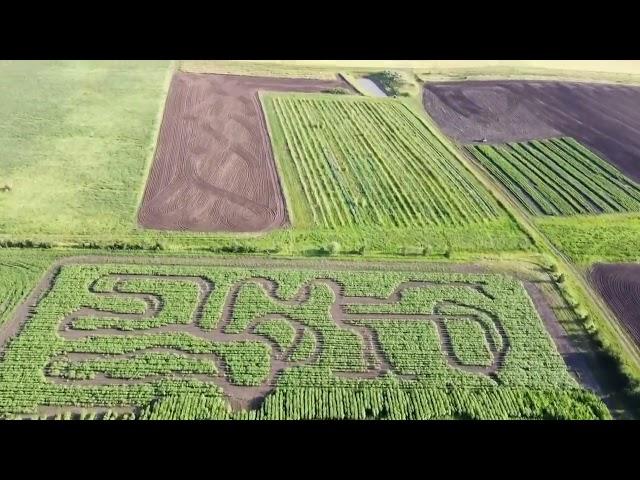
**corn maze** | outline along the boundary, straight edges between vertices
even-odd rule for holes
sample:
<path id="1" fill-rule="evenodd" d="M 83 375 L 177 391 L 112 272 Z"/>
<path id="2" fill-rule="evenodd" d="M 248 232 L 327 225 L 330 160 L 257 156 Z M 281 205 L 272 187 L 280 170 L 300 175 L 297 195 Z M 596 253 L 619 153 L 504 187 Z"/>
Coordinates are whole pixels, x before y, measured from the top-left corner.
<path id="1" fill-rule="evenodd" d="M 329 96 L 270 94 L 263 97 L 272 128 L 281 133 L 285 146 L 280 150 L 285 173 L 290 172 L 288 186 L 305 205 L 293 205 L 297 225 L 311 224 L 327 228 L 374 225 L 395 228 L 447 226 L 459 226 L 484 223 L 503 214 L 493 199 L 430 128 L 406 106 L 399 102 L 347 96 L 336 98 Z"/>
<path id="2" fill-rule="evenodd" d="M 4 346 L 0 368 L 0 415 L 9 418 L 56 413 L 61 419 L 81 414 L 83 418 L 200 419 L 220 418 L 255 419 L 389 418 L 394 419 L 463 418 L 609 418 L 607 409 L 597 397 L 581 388 L 568 372 L 521 281 L 504 274 L 323 270 L 286 265 L 281 268 L 219 266 L 99 264 L 76 263 L 54 267 L 47 287 L 22 321 L 20 328 Z"/>
<path id="3" fill-rule="evenodd" d="M 571 138 L 554 138 L 545 140 L 501 145 L 471 145 L 467 148 L 498 182 L 502 184 L 521 205 L 532 215 L 556 215 L 560 216 L 582 214 L 616 213 L 640 211 L 640 186 L 628 178 L 613 166 Z"/>

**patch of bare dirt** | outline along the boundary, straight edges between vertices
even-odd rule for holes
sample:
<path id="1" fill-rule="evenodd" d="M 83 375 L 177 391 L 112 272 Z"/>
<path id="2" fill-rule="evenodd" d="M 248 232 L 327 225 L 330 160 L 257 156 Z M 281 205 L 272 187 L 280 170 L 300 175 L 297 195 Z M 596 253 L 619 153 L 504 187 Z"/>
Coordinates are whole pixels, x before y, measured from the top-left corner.
<path id="1" fill-rule="evenodd" d="M 288 221 L 286 206 L 271 147 L 265 120 L 257 91 L 315 92 L 336 87 L 352 89 L 341 80 L 331 81 L 253 77 L 226 75 L 176 73 L 172 81 L 166 105 L 155 156 L 138 216 L 139 223 L 142 227 L 164 230 L 255 232 L 271 230 L 286 225 Z"/>
<path id="2" fill-rule="evenodd" d="M 422 95 L 424 107 L 445 133 L 462 143 L 486 142 L 495 143 L 522 141 L 559 136 L 573 137 L 608 160 L 631 178 L 640 181 L 640 87 L 598 84 L 540 81 L 469 81 L 426 84 Z"/>
<path id="3" fill-rule="evenodd" d="M 589 277 L 610 308 L 638 345 L 640 345 L 640 264 L 597 264 L 591 270 Z"/>

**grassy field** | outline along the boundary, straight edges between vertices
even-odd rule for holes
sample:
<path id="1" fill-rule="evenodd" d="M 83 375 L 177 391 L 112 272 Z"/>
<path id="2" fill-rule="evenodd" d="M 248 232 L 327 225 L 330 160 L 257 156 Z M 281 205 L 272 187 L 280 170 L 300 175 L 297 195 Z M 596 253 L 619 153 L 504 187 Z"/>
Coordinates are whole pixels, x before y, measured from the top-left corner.
<path id="1" fill-rule="evenodd" d="M 130 232 L 136 229 L 135 214 L 153 148 L 154 136 L 164 100 L 169 62 L 3 61 L 0 66 L 0 186 L 9 185 L 10 191 L 0 192 L 0 233 L 21 236 L 69 233 L 95 235 Z"/>
<path id="2" fill-rule="evenodd" d="M 119 408 L 144 418 L 365 418 L 420 419 L 441 418 L 610 418 L 609 412 L 598 398 L 582 389 L 569 374 L 520 282 L 507 275 L 439 272 L 363 271 L 328 268 L 226 267 L 178 265 L 88 264 L 64 265 L 50 292 L 40 300 L 22 332 L 8 345 L 0 369 L 0 415 L 35 414 L 43 406 L 65 409 Z M 233 399 L 240 387 L 248 395 L 260 396 L 270 393 L 259 408 L 229 408 L 225 393 Z M 163 298 L 160 308 L 150 315 L 141 315 L 149 306 L 134 295 L 140 293 Z M 349 304 L 340 319 L 329 307 L 335 302 Z M 376 305 L 358 301 L 366 297 L 391 298 Z M 217 285 L 210 297 L 202 297 L 205 283 Z M 399 301 L 390 297 L 398 288 L 409 288 Z M 227 315 L 223 306 L 228 295 L 236 299 Z M 367 344 L 366 337 L 374 331 L 381 345 Z M 307 298 L 295 294 L 305 285 L 310 285 Z M 265 290 L 264 282 L 275 282 L 278 291 Z M 410 279 L 414 286 L 402 287 Z M 203 413 L 196 405 L 204 402 Z M 58 330 L 62 321 L 68 328 Z"/>
<path id="3" fill-rule="evenodd" d="M 550 239 L 553 244 L 574 261 L 581 264 L 591 263 L 599 261 L 606 262 L 622 262 L 629 261 L 636 262 L 640 261 L 640 215 L 635 214 L 620 215 L 579 216 L 568 218 L 545 218 L 537 219 L 536 223 L 542 232 Z"/>
<path id="4" fill-rule="evenodd" d="M 517 200 L 523 208 L 533 215 L 556 215 L 563 216 L 579 214 L 610 213 L 636 211 L 640 211 L 640 187 L 614 167 L 571 138 L 558 138 L 539 141 L 534 141 L 501 145 L 475 145 L 466 147 L 481 164 L 489 171 L 496 181 L 503 185 Z"/>

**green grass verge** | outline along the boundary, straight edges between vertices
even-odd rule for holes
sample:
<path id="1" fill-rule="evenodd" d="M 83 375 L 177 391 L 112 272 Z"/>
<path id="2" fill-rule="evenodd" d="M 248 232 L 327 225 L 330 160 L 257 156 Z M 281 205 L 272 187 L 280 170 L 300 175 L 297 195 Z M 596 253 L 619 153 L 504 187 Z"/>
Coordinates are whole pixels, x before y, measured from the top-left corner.
<path id="1" fill-rule="evenodd" d="M 568 218 L 540 218 L 535 221 L 540 229 L 556 247 L 578 264 L 588 264 L 596 262 L 640 262 L 640 214 L 628 214 L 626 215 L 614 215 L 580 216 Z"/>

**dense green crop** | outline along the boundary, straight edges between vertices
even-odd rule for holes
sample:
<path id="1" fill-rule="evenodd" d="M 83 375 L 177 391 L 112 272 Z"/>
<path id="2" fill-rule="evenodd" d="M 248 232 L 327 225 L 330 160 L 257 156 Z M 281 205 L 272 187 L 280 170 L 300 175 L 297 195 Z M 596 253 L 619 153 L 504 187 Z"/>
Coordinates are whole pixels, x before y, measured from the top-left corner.
<path id="1" fill-rule="evenodd" d="M 466 147 L 492 176 L 508 190 L 526 210 L 535 215 L 567 215 L 640 211 L 640 187 L 610 164 L 571 138 L 559 138 L 540 141 L 534 141 L 501 145 L 475 145 Z"/>
<path id="2" fill-rule="evenodd" d="M 51 376 L 59 376 L 71 379 L 93 379 L 98 372 L 110 378 L 133 379 L 176 372 L 182 373 L 211 374 L 217 373 L 216 367 L 212 361 L 203 359 L 195 359 L 172 353 L 160 353 L 154 352 L 128 358 L 101 359 L 71 362 L 67 360 L 55 361 L 47 368 L 47 374 Z"/>
<path id="3" fill-rule="evenodd" d="M 377 271 L 330 271 L 299 269 L 105 264 L 63 266 L 51 291 L 42 298 L 21 333 L 6 348 L 0 368 L 0 415 L 34 415 L 42 405 L 64 408 L 132 408 L 138 418 L 609 418 L 607 410 L 596 396 L 583 390 L 569 374 L 520 282 L 504 275 Z M 249 403 L 232 411 L 223 395 L 236 396 Z M 269 394 L 260 407 L 253 401 Z M 122 320 L 128 322 L 127 330 L 120 329 Z"/>
<path id="4" fill-rule="evenodd" d="M 271 122 L 277 124 L 286 141 L 287 158 L 295 171 L 294 184 L 287 187 L 301 190 L 305 205 L 294 205 L 294 218 L 299 226 L 307 222 L 324 227 L 337 228 L 352 225 L 378 225 L 394 227 L 421 227 L 478 223 L 498 217 L 501 213 L 496 203 L 431 130 L 408 108 L 400 102 L 349 97 L 342 98 L 292 95 L 267 96 L 268 111 L 275 112 Z"/>
<path id="5" fill-rule="evenodd" d="M 266 320 L 256 326 L 256 333 L 269 338 L 274 341 L 274 342 L 281 351 L 285 351 L 286 349 L 290 348 L 294 341 L 295 333 L 295 329 L 285 319 L 274 319 Z"/>
<path id="6" fill-rule="evenodd" d="M 455 355 L 459 362 L 466 365 L 476 365 L 489 366 L 492 362 L 492 354 L 487 344 L 484 331 L 481 324 L 473 320 L 465 319 L 459 320 L 446 320 L 445 323 L 451 339 L 452 348 Z"/>

